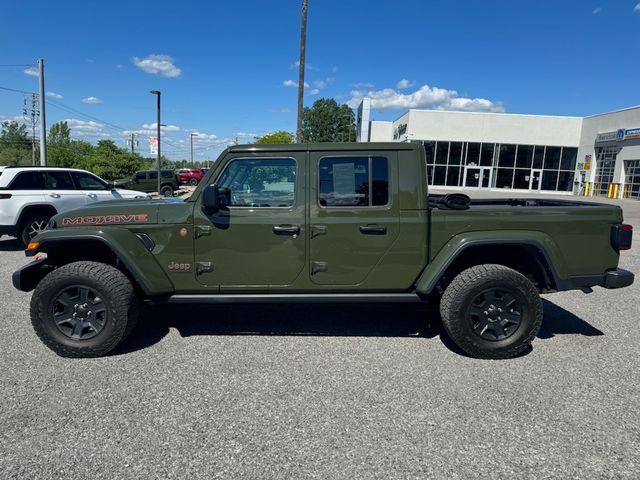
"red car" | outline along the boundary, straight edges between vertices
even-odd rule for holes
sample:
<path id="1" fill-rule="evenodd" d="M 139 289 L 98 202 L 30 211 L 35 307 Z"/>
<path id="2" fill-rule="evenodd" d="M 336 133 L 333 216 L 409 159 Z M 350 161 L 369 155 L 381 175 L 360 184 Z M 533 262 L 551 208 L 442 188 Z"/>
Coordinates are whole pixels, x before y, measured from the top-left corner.
<path id="1" fill-rule="evenodd" d="M 186 168 L 184 169 L 180 169 L 176 171 L 176 174 L 180 183 L 183 184 L 188 184 L 194 186 L 196 186 L 204 176 L 204 172 L 200 169 L 194 169 Z"/>

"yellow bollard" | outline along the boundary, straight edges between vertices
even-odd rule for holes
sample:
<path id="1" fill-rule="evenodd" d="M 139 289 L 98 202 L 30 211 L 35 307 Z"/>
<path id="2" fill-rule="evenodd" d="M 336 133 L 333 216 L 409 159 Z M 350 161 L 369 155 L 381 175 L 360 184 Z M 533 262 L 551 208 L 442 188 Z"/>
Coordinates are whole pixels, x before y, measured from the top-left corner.
<path id="1" fill-rule="evenodd" d="M 590 183 L 586 181 L 584 191 L 584 196 L 589 196 L 589 189 Z"/>
<path id="2" fill-rule="evenodd" d="M 617 200 L 618 196 L 619 184 L 614 184 L 613 193 L 612 198 L 616 198 Z"/>
<path id="3" fill-rule="evenodd" d="M 607 193 L 607 198 L 612 198 L 613 184 L 609 184 L 608 190 Z"/>

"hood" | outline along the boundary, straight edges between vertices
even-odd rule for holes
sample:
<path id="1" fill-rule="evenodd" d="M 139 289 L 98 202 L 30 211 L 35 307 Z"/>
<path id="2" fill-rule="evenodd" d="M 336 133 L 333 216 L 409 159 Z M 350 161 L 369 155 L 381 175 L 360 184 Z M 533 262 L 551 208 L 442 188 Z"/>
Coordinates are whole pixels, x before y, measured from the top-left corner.
<path id="1" fill-rule="evenodd" d="M 152 224 L 157 223 L 159 205 L 166 203 L 160 199 L 122 199 L 99 202 L 53 216 L 51 226 L 55 225 L 56 228 L 87 226 L 119 225 Z"/>

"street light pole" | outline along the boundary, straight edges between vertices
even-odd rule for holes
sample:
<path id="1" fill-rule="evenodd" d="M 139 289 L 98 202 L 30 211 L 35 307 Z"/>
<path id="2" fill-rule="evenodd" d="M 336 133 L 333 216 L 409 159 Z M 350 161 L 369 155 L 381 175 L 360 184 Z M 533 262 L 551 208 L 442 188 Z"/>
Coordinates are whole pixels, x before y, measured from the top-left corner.
<path id="1" fill-rule="evenodd" d="M 198 134 L 192 132 L 190 135 L 190 151 L 191 161 L 191 165 L 192 169 L 194 167 L 193 152 L 193 138 L 194 136 L 198 136 Z"/>
<path id="2" fill-rule="evenodd" d="M 161 92 L 157 90 L 151 90 L 150 93 L 157 96 L 157 177 L 157 185 L 158 195 L 160 195 L 161 181 Z"/>

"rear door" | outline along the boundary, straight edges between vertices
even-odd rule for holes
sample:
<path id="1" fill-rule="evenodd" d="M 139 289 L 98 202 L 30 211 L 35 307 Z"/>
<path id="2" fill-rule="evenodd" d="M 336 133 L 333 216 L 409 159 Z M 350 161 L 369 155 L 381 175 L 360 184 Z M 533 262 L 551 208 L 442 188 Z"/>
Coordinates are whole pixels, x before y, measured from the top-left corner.
<path id="1" fill-rule="evenodd" d="M 329 153 L 310 152 L 311 189 L 310 194 L 310 273 L 312 282 L 319 285 L 359 285 L 365 283 L 368 276 L 392 245 L 399 233 L 399 209 L 394 187 L 397 176 L 397 152 L 375 152 L 368 153 L 341 152 Z"/>
<path id="2" fill-rule="evenodd" d="M 55 207 L 58 212 L 63 212 L 84 206 L 87 202 L 84 193 L 76 188 L 69 171 L 63 170 L 43 170 L 44 184 L 44 194 Z"/>

